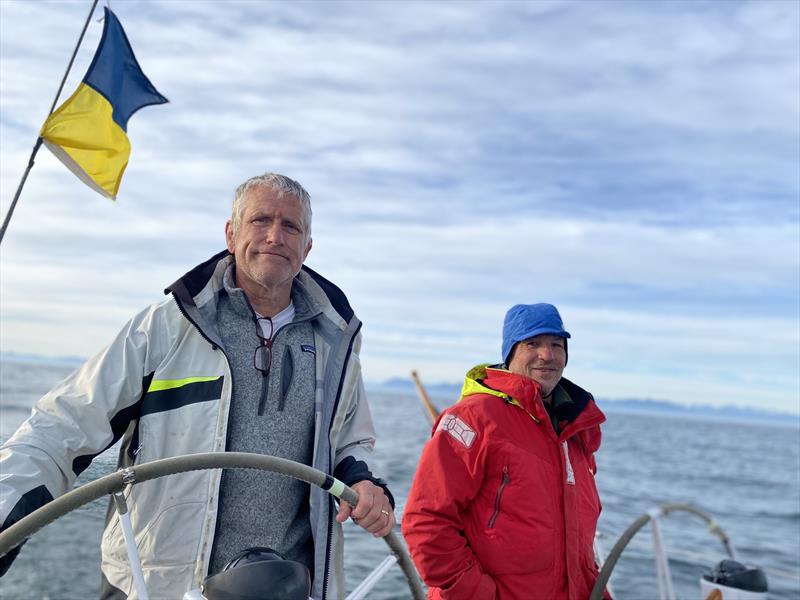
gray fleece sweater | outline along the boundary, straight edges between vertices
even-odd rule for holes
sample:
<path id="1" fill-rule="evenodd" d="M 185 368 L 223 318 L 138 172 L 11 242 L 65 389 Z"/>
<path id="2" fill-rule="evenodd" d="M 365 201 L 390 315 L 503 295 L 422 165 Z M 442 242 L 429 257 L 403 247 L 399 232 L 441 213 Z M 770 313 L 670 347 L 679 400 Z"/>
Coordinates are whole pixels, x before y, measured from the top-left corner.
<path id="1" fill-rule="evenodd" d="M 235 287 L 232 265 L 224 275 L 225 292 L 221 293 L 217 311 L 217 324 L 232 371 L 233 391 L 228 426 L 227 451 L 268 454 L 307 464 L 312 463 L 313 445 L 315 378 L 315 353 L 312 321 L 321 312 L 296 282 L 291 292 L 296 313 L 293 322 L 273 333 L 272 359 L 268 377 L 254 368 L 254 352 L 260 341 L 256 334 L 256 316 L 242 290 Z M 218 514 L 209 574 L 217 573 L 234 555 L 251 546 L 267 546 L 282 553 L 286 558 L 304 563 L 314 573 L 313 542 L 309 518 L 309 485 L 285 476 L 260 471 L 236 469 L 225 471 L 222 479 Z"/>

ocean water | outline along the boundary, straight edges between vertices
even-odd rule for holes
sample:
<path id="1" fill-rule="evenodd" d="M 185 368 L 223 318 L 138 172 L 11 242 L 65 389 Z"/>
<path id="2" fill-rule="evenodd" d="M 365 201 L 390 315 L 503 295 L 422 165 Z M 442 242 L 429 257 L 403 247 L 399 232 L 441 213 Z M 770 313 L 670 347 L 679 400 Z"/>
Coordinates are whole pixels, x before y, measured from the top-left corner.
<path id="1" fill-rule="evenodd" d="M 604 443 L 598 455 L 598 482 L 603 508 L 599 528 L 605 553 L 632 521 L 652 507 L 668 502 L 692 504 L 712 515 L 729 536 L 741 562 L 765 568 L 770 585 L 769 599 L 800 599 L 800 423 L 796 421 L 785 426 L 727 422 L 613 412 L 603 427 Z M 7 575 L 0 580 L 0 599 L 70 599 L 96 598 L 99 587 L 99 542 L 107 501 L 103 498 L 56 521 L 30 539 Z M 389 481 L 401 513 L 420 452 L 431 430 L 416 396 L 373 392 L 369 396 L 378 436 L 373 468 Z M 676 593 L 682 599 L 700 598 L 698 581 L 704 571 L 726 556 L 720 543 L 696 516 L 675 513 L 661 522 Z M 69 367 L 1 363 L 0 368 L 0 441 L 5 441 L 29 414 L 32 404 L 57 381 L 69 373 Z M 658 598 L 649 525 L 632 540 L 610 579 L 617 600 L 646 600 Z M 349 524 L 345 525 L 348 586 L 353 589 L 389 552 L 385 544 Z M 410 598 L 401 573 L 395 566 L 369 596 L 379 600 Z M 116 453 L 112 450 L 98 457 L 78 482 L 85 483 L 115 470 Z"/>

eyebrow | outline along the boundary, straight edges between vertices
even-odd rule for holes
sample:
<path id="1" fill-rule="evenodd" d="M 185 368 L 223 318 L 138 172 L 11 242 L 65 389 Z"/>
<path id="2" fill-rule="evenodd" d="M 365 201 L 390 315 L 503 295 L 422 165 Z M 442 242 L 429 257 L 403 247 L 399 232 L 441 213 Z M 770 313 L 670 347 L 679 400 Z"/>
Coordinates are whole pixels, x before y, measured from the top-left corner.
<path id="1" fill-rule="evenodd" d="M 286 217 L 282 216 L 277 218 L 281 223 L 286 223 L 294 225 L 302 229 L 302 219 L 295 219 L 291 217 Z M 274 215 L 268 212 L 258 211 L 250 215 L 249 219 L 253 220 L 261 218 L 268 218 L 273 220 L 277 219 Z"/>
<path id="2" fill-rule="evenodd" d="M 548 341 L 544 339 L 540 338 L 533 337 L 523 341 L 523 343 L 548 343 Z M 560 345 L 564 345 L 564 338 L 558 336 L 554 336 L 554 339 L 550 340 L 549 343 L 557 343 Z"/>

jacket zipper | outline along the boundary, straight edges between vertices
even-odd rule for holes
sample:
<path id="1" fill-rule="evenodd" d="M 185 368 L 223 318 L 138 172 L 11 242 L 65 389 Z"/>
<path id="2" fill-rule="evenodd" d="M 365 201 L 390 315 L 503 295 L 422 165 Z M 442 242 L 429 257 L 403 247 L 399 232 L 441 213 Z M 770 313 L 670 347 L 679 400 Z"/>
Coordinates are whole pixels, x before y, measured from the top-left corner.
<path id="1" fill-rule="evenodd" d="M 509 396 L 504 401 L 508 404 L 510 404 L 524 411 L 536 424 L 540 424 L 542 422 L 538 418 L 521 405 L 518 401 L 514 399 Z"/>
<path id="2" fill-rule="evenodd" d="M 171 293 L 179 310 L 186 320 L 196 329 L 200 336 L 210 344 L 213 350 L 217 350 L 221 351 L 228 366 L 228 372 L 232 373 L 229 357 L 222 347 L 209 338 L 202 328 L 189 317 L 182 303 L 174 292 Z M 214 540 L 219 524 L 220 519 L 219 502 L 219 496 L 225 477 L 225 469 L 221 469 L 216 490 L 216 515 L 215 519 L 214 534 L 211 538 L 207 552 L 204 557 L 204 573 L 209 570 L 211 556 L 213 552 Z M 234 398 L 234 382 L 232 377 L 230 377 L 230 394 L 229 399 Z M 225 447 L 227 445 L 228 432 L 226 428 L 226 442 Z M 227 452 L 227 446 L 222 449 Z"/>
<path id="3" fill-rule="evenodd" d="M 500 513 L 501 503 L 501 499 L 504 491 L 510 480 L 508 470 L 508 465 L 504 465 L 503 468 L 501 483 L 496 494 L 494 504 L 494 511 L 488 523 L 488 528 L 492 530 Z"/>
<path id="4" fill-rule="evenodd" d="M 202 338 L 206 340 L 211 345 L 213 350 L 221 349 L 217 343 L 210 339 L 206 333 L 190 318 L 183 305 L 173 291 L 172 296 L 180 312 L 189 323 L 195 328 Z"/>
<path id="5" fill-rule="evenodd" d="M 568 444 L 566 440 L 561 442 L 563 450 L 565 459 L 566 473 L 566 483 L 571 485 L 575 485 L 575 478 L 573 469 L 570 461 L 568 448 Z"/>
<path id="6" fill-rule="evenodd" d="M 331 542 L 334 518 L 332 520 L 330 512 L 335 508 L 333 497 L 328 494 L 328 507 L 329 511 L 327 531 L 325 561 L 323 572 L 322 600 L 326 600 L 328 591 L 330 563 L 333 549 Z M 359 323 L 352 335 L 349 341 L 348 348 L 343 363 L 344 366 L 338 386 L 327 434 L 329 437 L 340 399 L 343 387 L 347 364 L 351 355 L 354 342 L 363 324 Z M 332 464 L 333 456 L 330 456 L 330 470 L 332 474 L 335 466 Z M 332 453 L 329 447 L 329 455 Z"/>

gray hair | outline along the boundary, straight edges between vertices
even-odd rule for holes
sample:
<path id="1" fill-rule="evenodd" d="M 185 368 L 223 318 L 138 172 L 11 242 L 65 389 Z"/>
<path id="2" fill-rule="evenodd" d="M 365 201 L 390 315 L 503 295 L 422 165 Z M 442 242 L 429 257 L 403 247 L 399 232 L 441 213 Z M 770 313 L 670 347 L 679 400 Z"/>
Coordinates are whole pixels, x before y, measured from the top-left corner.
<path id="1" fill-rule="evenodd" d="M 232 216 L 231 220 L 233 231 L 237 231 L 240 224 L 244 206 L 244 199 L 249 191 L 256 188 L 265 187 L 271 189 L 280 199 L 286 194 L 294 196 L 300 203 L 302 209 L 304 232 L 307 241 L 311 235 L 311 229 L 312 213 L 309 193 L 303 187 L 300 183 L 283 175 L 269 172 L 264 174 L 252 177 L 240 185 L 236 190 L 232 208 Z"/>

